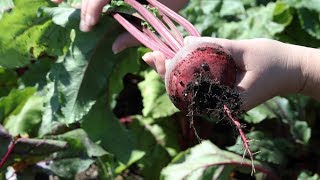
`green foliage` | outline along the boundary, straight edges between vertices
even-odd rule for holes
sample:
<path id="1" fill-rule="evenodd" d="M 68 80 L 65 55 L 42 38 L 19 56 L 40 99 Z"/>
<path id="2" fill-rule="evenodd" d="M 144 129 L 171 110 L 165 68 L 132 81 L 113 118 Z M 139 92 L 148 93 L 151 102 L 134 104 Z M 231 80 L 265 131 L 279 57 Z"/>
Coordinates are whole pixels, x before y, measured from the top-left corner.
<path id="1" fill-rule="evenodd" d="M 236 168 L 239 168 L 243 171 L 251 172 L 251 161 L 242 159 L 241 157 L 227 151 L 223 151 L 209 141 L 204 141 L 188 150 L 183 152 L 176 157 L 169 166 L 163 169 L 161 174 L 163 179 L 201 179 L 209 175 L 217 179 L 226 179 L 231 171 L 232 171 Z M 257 166 L 260 166 L 259 162 L 254 164 Z M 243 167 L 239 166 L 242 163 Z"/>
<path id="2" fill-rule="evenodd" d="M 142 94 L 143 100 L 143 115 L 147 117 L 157 118 L 166 117 L 172 115 L 179 110 L 171 103 L 171 102 L 168 95 L 167 95 L 163 81 L 159 75 L 154 71 L 148 71 L 150 72 L 145 72 L 145 76 L 144 74 L 145 79 L 139 85 L 140 90 Z"/>
<path id="3" fill-rule="evenodd" d="M 72 179 L 81 175 L 90 173 L 92 168 L 97 179 L 246 179 L 250 178 L 251 162 L 248 158 L 241 158 L 244 152 L 242 143 L 228 127 L 227 118 L 219 121 L 198 117 L 192 121 L 174 107 L 165 91 L 163 80 L 141 60 L 141 56 L 150 50 L 143 48 L 130 48 L 118 54 L 113 54 L 111 49 L 113 41 L 123 30 L 108 14 L 115 11 L 130 14 L 135 12 L 121 1 L 112 1 L 111 5 L 105 6 L 99 22 L 90 33 L 79 32 L 80 9 L 81 0 L 66 0 L 62 5 L 56 5 L 48 0 L 0 0 L 0 158 L 4 156 L 14 139 L 17 139 L 14 149 L 0 170 L 0 179 L 6 179 L 7 166 L 13 166 L 19 171 L 18 179 L 35 178 L 39 173 L 56 176 L 61 179 Z M 278 178 L 285 179 L 319 179 L 317 166 L 320 155 L 318 151 L 320 103 L 300 95 L 292 95 L 281 97 L 276 97 L 247 112 L 240 119 L 246 126 L 245 130 L 249 139 L 250 149 L 255 153 L 256 179 Z M 223 0 L 207 1 L 191 0 L 181 13 L 205 36 L 236 39 L 257 38 L 266 37 L 289 43 L 320 48 L 320 0 L 245 0 L 231 1 Z M 195 130 L 204 139 L 200 144 L 195 134 Z M 196 130 L 190 128 L 190 123 L 194 123 Z M 143 104 L 142 109 L 137 104 Z"/>
<path id="4" fill-rule="evenodd" d="M 129 165 L 130 165 L 141 158 L 144 154 L 144 152 L 138 150 L 135 146 L 134 142 L 127 131 L 114 116 L 111 111 L 107 108 L 106 103 L 105 97 L 99 101 L 95 105 L 86 117 L 85 116 L 82 125 L 83 129 L 88 133 L 90 138 L 95 142 L 99 142 L 103 148 L 104 148 L 109 152 L 113 154 L 119 160 L 120 166 L 116 170 L 116 172 L 120 172 L 125 169 Z"/>
<path id="5" fill-rule="evenodd" d="M 62 35 L 64 30 L 57 26 L 55 26 L 49 18 L 37 17 L 37 9 L 42 6 L 50 6 L 49 2 L 41 0 L 15 0 L 15 8 L 9 13 L 5 13 L 3 18 L 0 22 L 0 60 L 1 66 L 8 68 L 21 67 L 27 64 L 32 60 L 37 58 L 44 53 L 51 55 L 61 55 L 65 42 L 63 37 L 57 38 L 57 34 Z"/>

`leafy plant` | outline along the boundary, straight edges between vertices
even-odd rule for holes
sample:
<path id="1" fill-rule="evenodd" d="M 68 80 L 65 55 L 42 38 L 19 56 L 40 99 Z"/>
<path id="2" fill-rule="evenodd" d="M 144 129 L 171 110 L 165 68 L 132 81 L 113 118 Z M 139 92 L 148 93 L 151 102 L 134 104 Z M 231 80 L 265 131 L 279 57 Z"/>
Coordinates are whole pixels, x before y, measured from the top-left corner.
<path id="1" fill-rule="evenodd" d="M 249 178 L 251 170 L 247 158 L 242 159 L 243 147 L 240 138 L 235 137 L 235 130 L 226 125 L 227 121 L 208 117 L 200 117 L 194 120 L 195 128 L 203 141 L 199 143 L 194 131 L 190 126 L 186 115 L 178 111 L 170 101 L 161 78 L 142 61 L 141 56 L 149 50 L 141 47 L 128 49 L 116 55 L 111 51 L 111 45 L 116 36 L 125 30 L 108 14 L 110 6 L 106 6 L 99 23 L 90 33 L 80 32 L 78 28 L 80 19 L 79 0 L 69 0 L 58 6 L 46 0 L 1 0 L 0 6 L 0 156 L 4 164 L 0 169 L 0 179 L 6 179 L 12 172 L 18 178 L 34 177 L 39 175 L 54 176 L 61 178 L 87 177 L 88 172 L 92 178 L 109 179 L 121 178 L 170 179 L 210 179 Z M 240 120 L 246 125 L 245 130 L 250 140 L 250 149 L 255 153 L 256 179 L 276 178 L 289 179 L 318 179 L 319 147 L 319 102 L 300 95 L 291 95 L 283 97 L 276 97 L 249 111 Z M 250 0 L 228 1 L 223 0 L 205 1 L 192 0 L 180 13 L 200 30 L 202 36 L 210 36 L 235 39 L 266 37 L 282 41 L 316 48 L 320 47 L 320 4 L 318 0 L 284 0 L 272 1 Z M 117 9 L 124 12 L 128 9 Z"/>

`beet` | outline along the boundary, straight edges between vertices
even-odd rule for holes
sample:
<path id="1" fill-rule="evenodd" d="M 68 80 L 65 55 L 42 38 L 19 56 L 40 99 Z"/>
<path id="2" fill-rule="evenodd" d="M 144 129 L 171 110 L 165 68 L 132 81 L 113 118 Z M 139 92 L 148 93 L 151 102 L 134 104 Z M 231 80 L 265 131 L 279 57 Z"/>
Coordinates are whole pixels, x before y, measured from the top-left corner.
<path id="1" fill-rule="evenodd" d="M 205 109 L 195 109 L 196 107 L 192 109 L 194 113 L 199 114 L 208 113 L 207 109 L 215 109 L 214 105 L 221 104 L 221 106 L 216 108 L 223 110 L 223 104 L 218 102 L 211 102 L 208 100 L 219 101 L 225 101 L 228 99 L 228 95 L 237 100 L 236 92 L 231 92 L 235 83 L 237 69 L 231 55 L 219 45 L 214 43 L 203 42 L 193 44 L 193 45 L 182 48 L 171 61 L 172 62 L 167 63 L 165 81 L 167 91 L 173 103 L 181 110 L 185 111 L 189 109 L 188 107 L 194 103 L 196 92 L 202 93 L 202 96 L 206 96 L 202 102 L 195 102 L 200 106 Z M 225 92 L 229 92 L 231 93 L 223 93 Z M 224 94 L 227 98 L 224 98 Z"/>

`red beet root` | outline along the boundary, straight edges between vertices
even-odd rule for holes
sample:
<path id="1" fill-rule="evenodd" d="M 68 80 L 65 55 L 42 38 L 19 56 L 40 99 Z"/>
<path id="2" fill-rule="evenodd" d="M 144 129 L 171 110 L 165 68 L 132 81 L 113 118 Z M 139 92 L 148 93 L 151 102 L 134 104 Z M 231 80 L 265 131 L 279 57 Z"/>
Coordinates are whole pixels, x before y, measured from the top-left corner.
<path id="1" fill-rule="evenodd" d="M 236 67 L 234 62 L 230 54 L 223 49 L 220 45 L 212 43 L 196 43 L 191 46 L 183 47 L 176 55 L 167 66 L 165 82 L 168 93 L 174 103 L 179 109 L 184 110 L 188 109 L 188 107 L 192 102 L 192 94 L 188 93 L 186 89 L 191 83 L 195 83 L 195 81 L 199 81 L 199 78 L 209 80 L 217 84 L 221 84 L 233 88 L 235 83 L 236 75 Z"/>

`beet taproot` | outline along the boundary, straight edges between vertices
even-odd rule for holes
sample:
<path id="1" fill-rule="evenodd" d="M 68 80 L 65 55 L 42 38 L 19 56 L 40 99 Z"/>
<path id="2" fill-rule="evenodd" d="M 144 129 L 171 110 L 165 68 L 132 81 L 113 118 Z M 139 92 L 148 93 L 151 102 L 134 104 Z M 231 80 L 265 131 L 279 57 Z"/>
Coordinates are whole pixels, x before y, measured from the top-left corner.
<path id="1" fill-rule="evenodd" d="M 173 59 L 168 62 L 166 68 L 165 82 L 167 91 L 173 103 L 181 110 L 187 110 L 188 106 L 192 104 L 194 95 L 191 91 L 193 91 L 190 87 L 201 88 L 201 83 L 204 83 L 205 87 L 208 85 L 207 94 L 210 94 L 210 88 L 214 90 L 212 86 L 216 86 L 223 85 L 219 87 L 233 89 L 236 79 L 236 75 L 237 69 L 230 53 L 223 49 L 223 47 L 215 43 L 203 42 L 193 44 L 190 46 L 186 46 L 179 51 Z M 215 107 L 207 107 L 209 110 Z"/>

